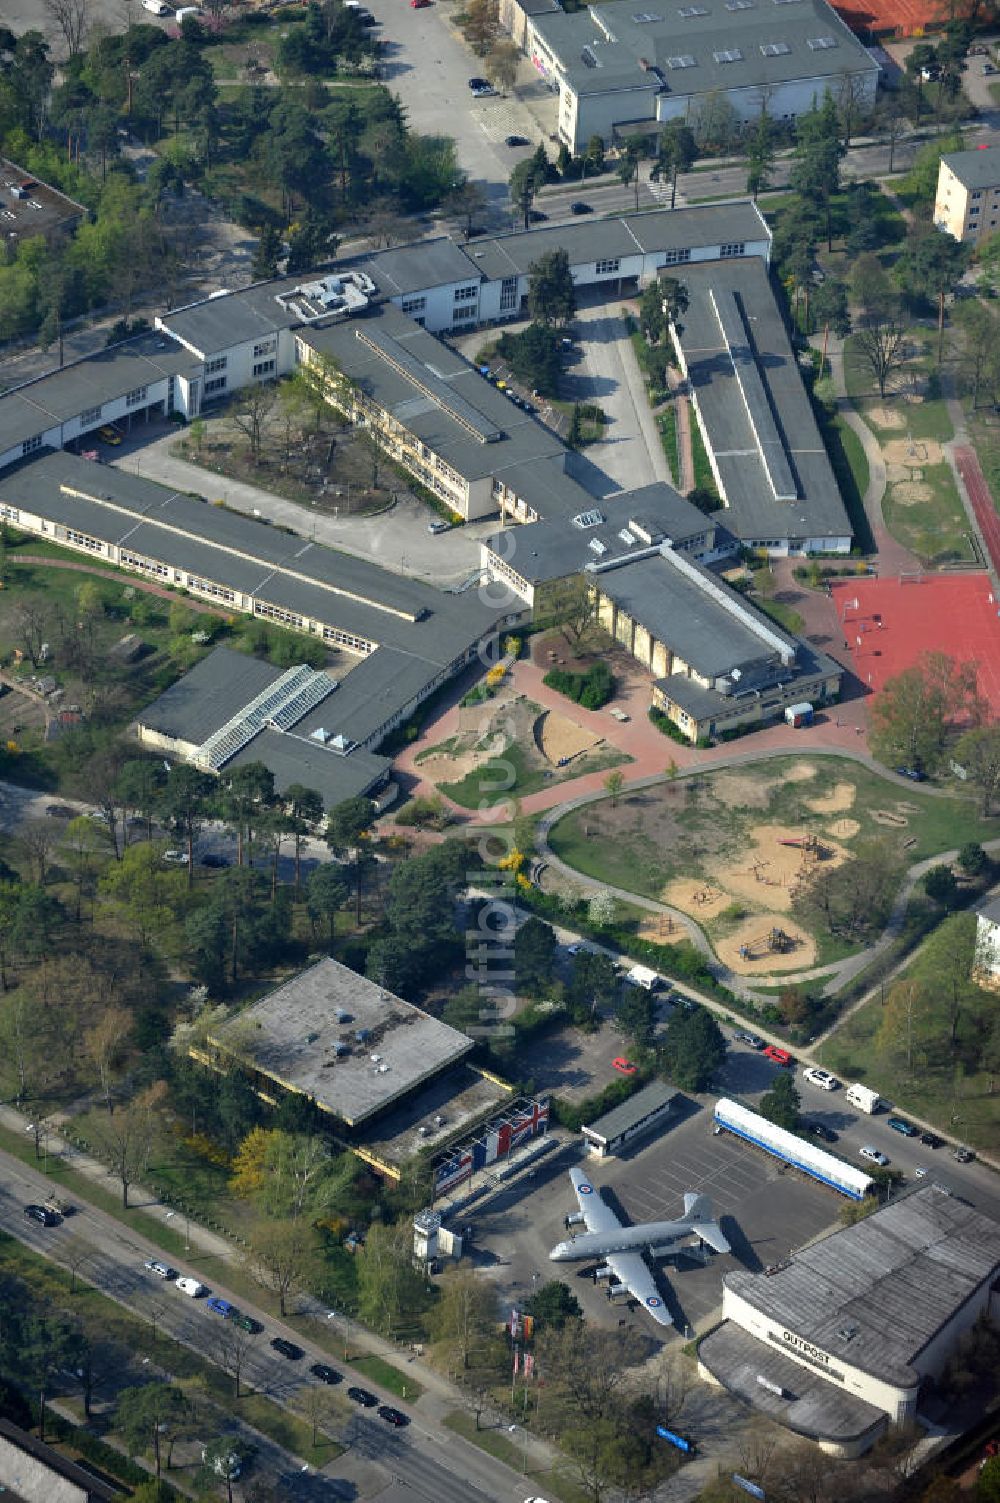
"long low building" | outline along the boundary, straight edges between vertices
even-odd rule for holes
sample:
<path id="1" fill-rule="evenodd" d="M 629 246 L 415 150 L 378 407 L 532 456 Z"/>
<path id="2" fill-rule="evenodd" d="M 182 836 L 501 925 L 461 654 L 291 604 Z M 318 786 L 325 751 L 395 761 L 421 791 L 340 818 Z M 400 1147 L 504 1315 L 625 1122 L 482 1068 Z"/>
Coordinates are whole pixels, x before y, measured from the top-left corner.
<path id="1" fill-rule="evenodd" d="M 924 1388 L 940 1373 L 962 1334 L 980 1319 L 1000 1320 L 1000 1225 L 939 1185 L 926 1182 L 854 1225 L 837 1231 L 762 1273 L 732 1272 L 724 1277 L 723 1322 L 699 1343 L 700 1375 L 722 1386 L 770 1418 L 819 1443 L 829 1453 L 851 1458 L 867 1450 L 887 1427 L 915 1420 Z"/>

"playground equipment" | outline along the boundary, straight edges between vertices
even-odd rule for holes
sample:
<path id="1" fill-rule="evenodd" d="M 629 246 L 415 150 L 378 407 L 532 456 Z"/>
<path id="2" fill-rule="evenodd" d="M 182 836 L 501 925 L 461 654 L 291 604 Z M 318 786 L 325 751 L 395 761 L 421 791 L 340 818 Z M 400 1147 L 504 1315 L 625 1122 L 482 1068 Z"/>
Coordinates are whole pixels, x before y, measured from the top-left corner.
<path id="1" fill-rule="evenodd" d="M 796 940 L 782 929 L 774 927 L 765 934 L 739 946 L 740 959 L 749 960 L 760 958 L 770 953 L 786 954 L 796 945 Z"/>
<path id="2" fill-rule="evenodd" d="M 799 837 L 787 837 L 778 839 L 778 845 L 800 849 L 805 857 L 821 860 L 828 858 L 829 850 L 821 844 L 813 832 Z"/>
<path id="3" fill-rule="evenodd" d="M 692 894 L 692 900 L 695 904 L 700 905 L 710 904 L 717 900 L 722 894 L 710 885 L 707 885 Z"/>

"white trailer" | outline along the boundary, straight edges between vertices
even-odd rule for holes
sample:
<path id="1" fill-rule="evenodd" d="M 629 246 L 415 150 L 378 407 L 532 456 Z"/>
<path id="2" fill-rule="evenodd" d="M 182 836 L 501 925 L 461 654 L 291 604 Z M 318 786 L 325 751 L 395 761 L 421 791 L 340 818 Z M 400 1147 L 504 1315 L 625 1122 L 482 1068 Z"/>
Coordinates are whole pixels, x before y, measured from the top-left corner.
<path id="1" fill-rule="evenodd" d="M 639 986 L 648 991 L 654 991 L 664 984 L 663 979 L 656 971 L 636 963 L 626 974 L 625 979 L 628 983 Z"/>
<path id="2" fill-rule="evenodd" d="M 876 1114 L 882 1102 L 877 1092 L 859 1083 L 852 1083 L 847 1088 L 845 1095 L 846 1100 L 867 1114 Z"/>
<path id="3" fill-rule="evenodd" d="M 860 1201 L 871 1191 L 873 1184 L 871 1177 L 824 1150 L 818 1148 L 740 1104 L 724 1098 L 717 1101 L 714 1115 L 717 1132 L 727 1130 L 790 1164 L 852 1199 Z"/>

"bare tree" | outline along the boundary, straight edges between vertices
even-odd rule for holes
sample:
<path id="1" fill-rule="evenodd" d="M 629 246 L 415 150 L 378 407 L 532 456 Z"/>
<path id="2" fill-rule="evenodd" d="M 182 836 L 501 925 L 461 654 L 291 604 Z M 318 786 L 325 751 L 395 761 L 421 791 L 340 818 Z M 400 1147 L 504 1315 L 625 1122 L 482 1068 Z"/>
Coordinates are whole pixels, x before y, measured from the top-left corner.
<path id="1" fill-rule="evenodd" d="M 68 58 L 72 58 L 83 52 L 91 21 L 90 8 L 90 0 L 42 0 L 42 8 L 48 20 L 62 37 L 66 45 Z"/>
<path id="2" fill-rule="evenodd" d="M 320 1432 L 337 1421 L 339 1417 L 337 1404 L 329 1390 L 318 1384 L 311 1384 L 298 1390 L 293 1401 L 295 1409 L 310 1425 L 312 1432 L 312 1445 L 314 1450 L 318 1443 Z"/>
<path id="3" fill-rule="evenodd" d="M 254 1339 L 251 1333 L 228 1320 L 217 1324 L 213 1331 L 208 1356 L 233 1378 L 235 1399 L 241 1398 L 241 1384 L 253 1346 Z"/>
<path id="4" fill-rule="evenodd" d="M 257 467 L 260 463 L 267 423 L 277 400 L 277 390 L 271 382 L 245 388 L 239 395 L 227 414 L 230 425 L 247 440 L 252 464 Z"/>
<path id="5" fill-rule="evenodd" d="M 49 859 L 53 851 L 59 845 L 59 828 L 53 820 L 44 818 L 27 821 L 21 828 L 19 837 L 21 845 L 32 866 L 34 877 L 40 887 L 44 885 L 49 868 Z"/>
<path id="6" fill-rule="evenodd" d="M 29 659 L 33 667 L 37 669 L 42 661 L 42 649 L 45 643 L 47 631 L 46 619 L 40 609 L 30 602 L 20 603 L 14 615 L 14 629 L 19 644 L 23 652 Z"/>
<path id="7" fill-rule="evenodd" d="M 155 1132 L 155 1111 L 166 1090 L 164 1082 L 158 1082 L 136 1098 L 106 1123 L 100 1131 L 98 1146 L 121 1186 L 123 1209 L 129 1209 L 129 1189 L 146 1170 Z"/>
<path id="8" fill-rule="evenodd" d="M 278 1295 L 280 1314 L 285 1317 L 289 1295 L 302 1281 L 313 1261 L 314 1247 L 309 1231 L 301 1222 L 293 1220 L 276 1221 L 261 1219 L 253 1227 L 250 1238 L 251 1246 L 245 1261 L 247 1271 L 257 1284 Z"/>
<path id="9" fill-rule="evenodd" d="M 504 95 L 512 88 L 516 79 L 521 49 L 510 39 L 499 39 L 494 41 L 485 57 L 483 67 L 486 76 Z"/>
<path id="10" fill-rule="evenodd" d="M 123 1045 L 131 1030 L 132 1020 L 130 1013 L 119 1005 L 108 1006 L 93 1025 L 83 1035 L 84 1052 L 96 1071 L 109 1116 L 113 1114 L 113 1103 L 112 1090 L 115 1070 L 119 1062 Z"/>
<path id="11" fill-rule="evenodd" d="M 71 1274 L 71 1293 L 75 1293 L 76 1289 L 77 1278 L 82 1268 L 93 1255 L 95 1250 L 93 1246 L 78 1235 L 74 1234 L 61 1243 L 61 1261 L 69 1270 Z"/>
<path id="12" fill-rule="evenodd" d="M 885 399 L 887 383 L 891 374 L 904 364 L 907 347 L 905 324 L 896 309 L 884 309 L 870 313 L 856 333 L 855 341 L 856 347 L 871 371 L 878 387 L 880 398 Z"/>

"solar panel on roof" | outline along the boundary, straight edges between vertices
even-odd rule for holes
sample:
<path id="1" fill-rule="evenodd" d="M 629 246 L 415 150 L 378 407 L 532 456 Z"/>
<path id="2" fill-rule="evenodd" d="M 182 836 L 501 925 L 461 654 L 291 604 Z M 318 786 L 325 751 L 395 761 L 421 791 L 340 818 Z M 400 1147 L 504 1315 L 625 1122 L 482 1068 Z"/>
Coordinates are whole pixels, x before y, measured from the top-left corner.
<path id="1" fill-rule="evenodd" d="M 769 43 L 761 44 L 760 49 L 762 55 L 766 57 L 770 57 L 789 54 L 791 50 L 789 44 L 782 42 L 773 42 Z M 775 3 L 790 3 L 790 0 L 775 0 Z"/>
<path id="2" fill-rule="evenodd" d="M 822 36 L 808 39 L 808 45 L 811 50 L 824 50 L 836 47 L 838 42 L 831 36 Z"/>
<path id="3" fill-rule="evenodd" d="M 739 49 L 729 49 L 714 52 L 715 61 L 720 64 L 726 64 L 743 60 L 743 52 Z"/>
<path id="4" fill-rule="evenodd" d="M 679 69 L 694 66 L 696 59 L 691 55 L 680 55 L 666 59 L 669 68 L 674 69 Z"/>
<path id="5" fill-rule="evenodd" d="M 600 525 L 604 520 L 602 512 L 598 509 L 592 509 L 585 512 L 579 513 L 573 517 L 573 524 L 582 529 L 587 529 L 594 526 Z"/>
<path id="6" fill-rule="evenodd" d="M 686 5 L 679 8 L 677 13 L 682 18 L 686 19 L 708 15 L 709 11 L 707 7 L 699 5 Z"/>

